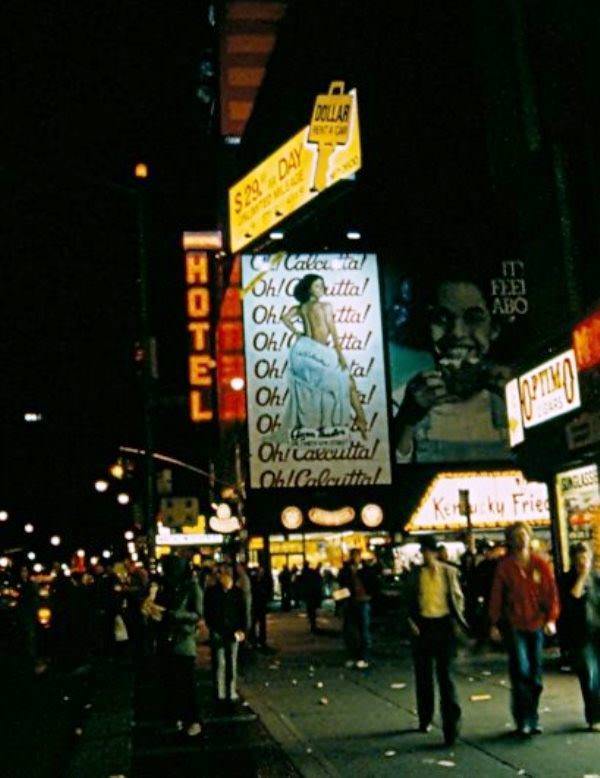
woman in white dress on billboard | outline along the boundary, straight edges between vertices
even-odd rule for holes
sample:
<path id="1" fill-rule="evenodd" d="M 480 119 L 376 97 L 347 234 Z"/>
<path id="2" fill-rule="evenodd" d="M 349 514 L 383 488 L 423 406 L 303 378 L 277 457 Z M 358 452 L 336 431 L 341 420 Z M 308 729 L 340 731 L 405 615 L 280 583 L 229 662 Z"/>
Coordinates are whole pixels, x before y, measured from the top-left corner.
<path id="1" fill-rule="evenodd" d="M 360 434 L 365 440 L 367 436 L 367 422 L 354 379 L 350 374 L 338 337 L 331 303 L 320 301 L 326 292 L 324 278 L 315 274 L 306 274 L 296 285 L 293 293 L 298 303 L 281 316 L 281 320 L 297 337 L 290 350 L 292 438 L 308 437 L 309 431 L 317 431 L 319 438 L 334 438 L 347 432 L 352 422 L 352 408 Z M 296 326 L 297 321 L 302 323 L 301 329 Z"/>

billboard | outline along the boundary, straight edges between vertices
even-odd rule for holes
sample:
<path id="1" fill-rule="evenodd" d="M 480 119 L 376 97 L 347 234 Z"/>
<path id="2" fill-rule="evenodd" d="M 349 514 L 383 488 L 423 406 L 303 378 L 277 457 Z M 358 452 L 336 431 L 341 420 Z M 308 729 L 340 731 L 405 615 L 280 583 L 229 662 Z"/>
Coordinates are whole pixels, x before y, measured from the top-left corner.
<path id="1" fill-rule="evenodd" d="M 424 260 L 422 268 L 406 271 L 397 263 L 386 274 L 386 308 L 390 372 L 394 420 L 393 437 L 396 462 L 401 465 L 408 464 L 505 462 L 514 458 L 509 442 L 509 423 L 505 395 L 506 384 L 513 377 L 509 366 L 519 359 L 519 346 L 526 341 L 529 305 L 524 262 L 508 259 L 487 268 L 461 259 L 460 267 L 449 260 L 446 268 L 438 260 L 436 273 Z M 511 383 L 512 438 L 516 443 L 522 436 L 516 383 Z"/>
<path id="2" fill-rule="evenodd" d="M 272 255 L 248 254 L 242 256 L 242 286 L 247 389 L 251 487 L 256 489 L 363 486 L 389 484 L 391 480 L 387 399 L 382 336 L 379 278 L 376 254 L 279 254 Z"/>
<path id="3" fill-rule="evenodd" d="M 239 251 L 296 211 L 314 199 L 324 190 L 344 179 L 351 178 L 361 167 L 362 161 L 357 96 L 355 88 L 344 95 L 344 82 L 332 82 L 329 93 L 317 96 L 311 121 L 229 189 L 229 228 L 231 252 Z"/>

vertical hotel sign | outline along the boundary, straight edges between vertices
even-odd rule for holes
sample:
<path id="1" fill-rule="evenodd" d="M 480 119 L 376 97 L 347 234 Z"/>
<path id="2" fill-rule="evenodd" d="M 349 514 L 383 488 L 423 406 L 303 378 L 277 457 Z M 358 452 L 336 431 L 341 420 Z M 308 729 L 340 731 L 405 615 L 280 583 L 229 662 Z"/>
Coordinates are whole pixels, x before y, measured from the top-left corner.
<path id="1" fill-rule="evenodd" d="M 209 249 L 220 249 L 222 244 L 219 232 L 201 232 L 199 233 L 184 233 L 183 244 L 185 255 L 186 302 L 187 326 L 189 337 L 188 374 L 189 396 L 189 412 L 191 421 L 197 423 L 212 421 L 214 416 L 213 407 L 214 361 L 212 353 L 210 275 L 211 254 Z"/>
<path id="2" fill-rule="evenodd" d="M 270 255 L 242 255 L 243 307 L 247 389 L 251 487 L 258 489 L 341 487 L 384 485 L 391 482 L 388 417 L 377 258 L 375 254 L 280 254 Z"/>

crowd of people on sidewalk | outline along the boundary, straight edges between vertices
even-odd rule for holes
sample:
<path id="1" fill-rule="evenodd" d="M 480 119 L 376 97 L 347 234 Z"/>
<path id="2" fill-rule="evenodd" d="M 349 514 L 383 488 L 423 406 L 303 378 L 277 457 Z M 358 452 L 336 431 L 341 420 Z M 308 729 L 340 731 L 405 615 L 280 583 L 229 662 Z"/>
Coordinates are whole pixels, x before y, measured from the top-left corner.
<path id="1" fill-rule="evenodd" d="M 557 633 L 580 682 L 586 723 L 591 731 L 600 732 L 600 562 L 583 542 L 573 547 L 570 573 L 556 581 L 550 562 L 532 549 L 532 531 L 528 524 L 517 522 L 508 529 L 505 546 L 477 545 L 468 537 L 466 551 L 458 563 L 449 561 L 444 547 L 431 535 L 421 539 L 422 564 L 407 569 L 402 580 L 414 666 L 419 729 L 425 733 L 431 728 L 437 683 L 445 743 L 452 744 L 460 731 L 461 707 L 453 677 L 453 663 L 461 633 L 471 651 L 493 643 L 503 644 L 507 652 L 516 735 L 526 738 L 542 733 L 538 707 L 543 689 L 543 648 Z M 173 554 L 161 558 L 157 572 L 130 560 L 120 564 L 95 564 L 83 571 L 66 571 L 57 566 L 44 580 L 51 625 L 43 652 L 59 666 L 68 669 L 81 667 L 94 655 L 129 658 L 142 663 L 150 657 L 158 657 L 165 715 L 172 727 L 192 737 L 202 732 L 195 690 L 195 674 L 200 624 L 208 630 L 216 707 L 229 714 L 238 705 L 238 660 L 252 650 L 269 651 L 266 614 L 275 592 L 271 571 L 261 566 L 251 568 L 234 559 L 197 568 L 184 556 Z M 348 656 L 346 666 L 366 670 L 371 663 L 371 609 L 381 596 L 380 568 L 354 548 L 336 577 L 326 574 L 306 561 L 301 570 L 281 569 L 278 580 L 283 612 L 304 603 L 310 632 L 319 632 L 317 613 L 325 596 L 331 595 L 343 623 L 342 633 Z M 40 583 L 33 580 L 27 567 L 23 565 L 4 585 L 14 592 L 20 650 L 34 669 L 41 653 L 39 642 Z"/>

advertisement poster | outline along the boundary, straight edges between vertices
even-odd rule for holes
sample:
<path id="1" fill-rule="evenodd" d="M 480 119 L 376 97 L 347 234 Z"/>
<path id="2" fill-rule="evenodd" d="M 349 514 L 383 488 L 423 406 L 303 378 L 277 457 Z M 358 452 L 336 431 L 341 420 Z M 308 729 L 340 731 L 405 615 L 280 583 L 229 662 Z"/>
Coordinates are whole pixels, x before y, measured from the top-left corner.
<path id="1" fill-rule="evenodd" d="M 556 474 L 556 495 L 562 558 L 566 570 L 569 565 L 569 549 L 572 544 L 581 541 L 587 542 L 593 539 L 597 530 L 595 526 L 600 506 L 600 493 L 598 473 L 598 468 L 596 464 L 591 464 Z"/>
<path id="2" fill-rule="evenodd" d="M 510 448 L 505 388 L 512 375 L 509 366 L 518 359 L 529 308 L 524 262 L 507 259 L 493 264 L 487 269 L 466 262 L 458 269 L 449 265 L 436 275 L 422 271 L 403 275 L 399 269 L 395 278 L 386 274 L 386 311 L 394 422 L 395 459 L 398 464 L 505 462 L 515 458 Z"/>
<path id="3" fill-rule="evenodd" d="M 251 487 L 257 489 L 335 487 L 381 485 L 391 483 L 387 403 L 377 259 L 375 254 L 281 254 L 269 255 L 242 255 L 242 285 L 247 386 Z"/>

